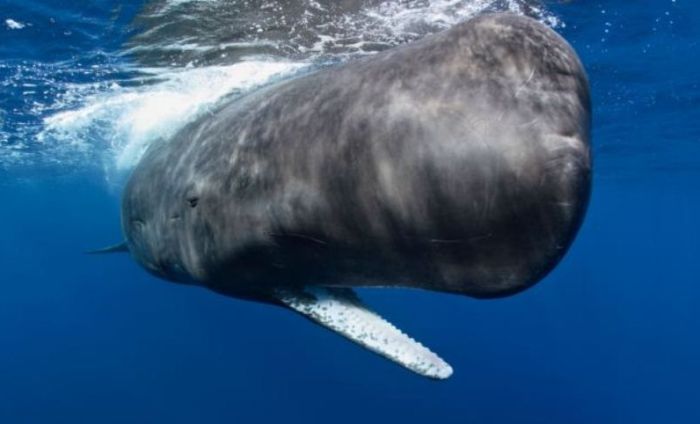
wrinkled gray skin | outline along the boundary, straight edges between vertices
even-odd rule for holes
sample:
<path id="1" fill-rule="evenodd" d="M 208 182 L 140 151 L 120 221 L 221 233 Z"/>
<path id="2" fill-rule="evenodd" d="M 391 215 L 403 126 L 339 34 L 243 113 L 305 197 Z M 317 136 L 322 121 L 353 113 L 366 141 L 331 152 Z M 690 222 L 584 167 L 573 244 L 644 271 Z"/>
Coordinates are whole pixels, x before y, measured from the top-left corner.
<path id="1" fill-rule="evenodd" d="M 591 186 L 591 164 L 589 140 L 590 104 L 586 75 L 574 51 L 561 37 L 535 20 L 508 14 L 480 16 L 437 35 L 335 68 L 276 85 L 226 105 L 185 128 L 173 140 L 151 147 L 131 176 L 123 197 L 122 223 L 130 252 L 149 271 L 170 280 L 201 285 L 232 296 L 268 301 L 273 288 L 310 284 L 329 286 L 403 286 L 458 293 L 476 297 L 496 297 L 516 293 L 534 284 L 555 266 L 571 244 L 584 216 Z"/>

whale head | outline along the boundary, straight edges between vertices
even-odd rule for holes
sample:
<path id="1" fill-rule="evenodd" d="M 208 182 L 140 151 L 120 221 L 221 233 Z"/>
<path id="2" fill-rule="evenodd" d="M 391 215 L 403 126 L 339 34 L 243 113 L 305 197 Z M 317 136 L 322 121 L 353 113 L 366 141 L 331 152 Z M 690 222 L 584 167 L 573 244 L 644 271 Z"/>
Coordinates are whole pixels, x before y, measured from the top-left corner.
<path id="1" fill-rule="evenodd" d="M 186 269 L 180 255 L 181 244 L 177 237 L 177 226 L 182 217 L 183 211 L 174 210 L 170 202 L 164 203 L 163 191 L 158 189 L 157 179 L 143 178 L 132 178 L 127 185 L 122 201 L 122 208 L 121 225 L 128 249 L 134 259 L 148 271 L 156 276 L 170 281 L 186 283 L 192 279 Z M 136 169 L 135 174 L 149 172 L 148 169 Z"/>

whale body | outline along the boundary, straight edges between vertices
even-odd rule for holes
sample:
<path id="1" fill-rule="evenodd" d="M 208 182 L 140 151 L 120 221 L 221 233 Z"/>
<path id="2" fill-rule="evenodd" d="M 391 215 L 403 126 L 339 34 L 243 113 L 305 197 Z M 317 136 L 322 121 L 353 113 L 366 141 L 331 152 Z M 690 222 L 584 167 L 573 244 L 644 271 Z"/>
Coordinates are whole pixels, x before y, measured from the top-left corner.
<path id="1" fill-rule="evenodd" d="M 411 44 L 264 88 L 228 103 L 185 127 L 173 139 L 152 145 L 131 174 L 122 198 L 122 226 L 129 253 L 150 272 L 172 281 L 203 286 L 229 296 L 285 306 L 422 375 L 442 379 L 453 372 L 444 360 L 363 306 L 352 287 L 410 287 L 488 298 L 517 294 L 543 278 L 563 258 L 583 220 L 591 188 L 590 103 L 587 76 L 573 49 L 558 34 L 533 19 L 509 14 L 487 14 Z"/>

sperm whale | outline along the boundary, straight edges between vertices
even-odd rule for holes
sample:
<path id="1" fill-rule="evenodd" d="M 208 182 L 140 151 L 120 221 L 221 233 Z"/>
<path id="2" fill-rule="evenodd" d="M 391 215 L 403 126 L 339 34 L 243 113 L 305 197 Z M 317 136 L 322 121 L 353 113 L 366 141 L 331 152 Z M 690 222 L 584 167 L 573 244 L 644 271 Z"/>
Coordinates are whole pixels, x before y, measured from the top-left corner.
<path id="1" fill-rule="evenodd" d="M 286 307 L 421 375 L 444 380 L 453 370 L 444 360 L 369 309 L 352 290 L 356 287 L 409 287 L 487 298 L 513 295 L 533 285 L 554 268 L 571 245 L 585 215 L 591 188 L 590 118 L 591 110 L 587 77 L 578 56 L 562 37 L 533 19 L 511 14 L 484 14 L 416 42 L 270 86 L 225 104 L 182 129 L 173 139 L 152 145 L 132 173 L 122 196 L 122 226 L 126 241 L 124 248 L 148 271 L 167 280 L 203 286 L 224 295 Z"/>

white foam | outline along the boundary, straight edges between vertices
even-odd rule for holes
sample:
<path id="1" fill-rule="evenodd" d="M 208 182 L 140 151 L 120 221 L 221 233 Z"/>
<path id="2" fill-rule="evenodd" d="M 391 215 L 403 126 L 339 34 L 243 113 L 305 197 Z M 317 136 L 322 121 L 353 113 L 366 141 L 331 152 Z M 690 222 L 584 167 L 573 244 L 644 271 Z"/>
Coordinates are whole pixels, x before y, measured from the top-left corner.
<path id="1" fill-rule="evenodd" d="M 381 23 L 382 28 L 390 30 L 396 34 L 411 33 L 411 28 L 417 25 L 429 25 L 441 29 L 450 27 L 471 17 L 491 9 L 500 3 L 498 10 L 521 14 L 527 13 L 521 0 L 508 0 L 501 2 L 494 0 L 438 0 L 426 1 L 414 0 L 408 1 L 396 0 L 384 1 L 376 7 L 369 9 L 365 14 Z M 552 26 L 559 26 L 559 21 L 552 15 L 547 13 L 544 9 L 531 5 L 527 8 L 539 19 Z"/>
<path id="2" fill-rule="evenodd" d="M 213 3 L 219 0 L 167 0 L 160 9 L 155 15 L 156 16 L 160 14 L 164 14 L 175 8 L 179 7 L 185 4 L 198 3 Z"/>
<path id="3" fill-rule="evenodd" d="M 170 138 L 180 129 L 213 106 L 223 97 L 231 93 L 248 91 L 271 80 L 300 69 L 303 65 L 298 63 L 261 61 L 257 60 L 243 62 L 228 66 L 216 66 L 201 68 L 186 68 L 182 70 L 150 70 L 163 81 L 156 84 L 135 87 L 124 87 L 114 84 L 107 90 L 99 94 L 87 96 L 80 108 L 54 114 L 45 119 L 43 131 L 39 135 L 39 142 L 63 145 L 73 150 L 84 151 L 91 149 L 104 150 L 96 142 L 105 144 L 113 162 L 107 165 L 120 170 L 128 169 L 134 166 L 150 143 L 161 138 Z"/>
<path id="4" fill-rule="evenodd" d="M 391 46 L 411 41 L 437 31 L 446 29 L 481 13 L 492 10 L 505 11 L 522 15 L 528 14 L 552 27 L 564 26 L 559 20 L 545 9 L 521 0 L 388 0 L 363 10 L 356 15 L 341 16 L 335 24 L 330 26 L 331 32 L 325 34 L 326 28 L 322 25 L 315 27 L 317 42 L 308 48 L 302 45 L 296 46 L 301 53 L 316 52 L 320 54 L 326 52 L 337 54 L 338 47 L 343 53 L 339 54 L 344 57 L 348 53 L 365 53 L 364 49 L 365 45 L 381 44 Z M 349 38 L 356 38 L 360 41 L 349 44 L 345 42 Z M 336 27 L 344 28 L 341 33 L 337 33 Z M 369 52 L 373 52 L 371 46 Z"/>
<path id="5" fill-rule="evenodd" d="M 22 23 L 10 18 L 9 18 L 5 20 L 5 25 L 6 25 L 8 29 L 15 30 L 23 29 L 26 25 L 27 24 Z"/>

